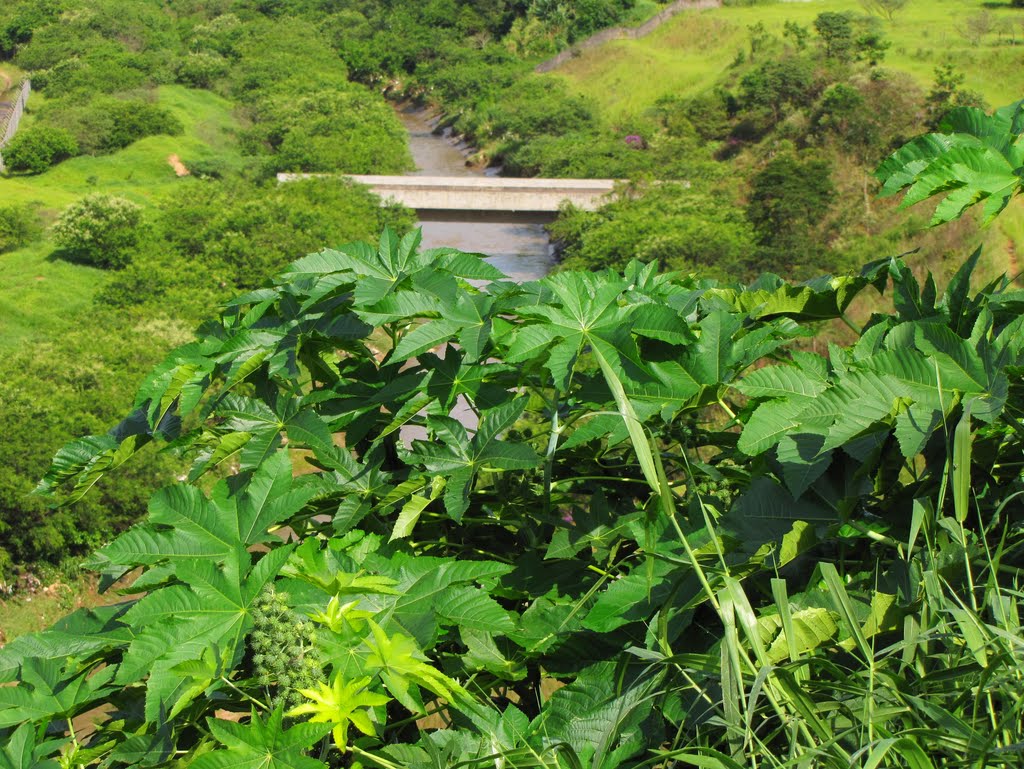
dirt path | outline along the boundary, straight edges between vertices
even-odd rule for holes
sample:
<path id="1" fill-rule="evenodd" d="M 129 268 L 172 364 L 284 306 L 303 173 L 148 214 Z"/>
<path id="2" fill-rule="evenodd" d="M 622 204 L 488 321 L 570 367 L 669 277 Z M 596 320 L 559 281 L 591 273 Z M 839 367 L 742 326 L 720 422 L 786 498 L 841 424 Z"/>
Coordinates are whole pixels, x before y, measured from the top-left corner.
<path id="1" fill-rule="evenodd" d="M 4 71 L 0 69 L 0 82 L 2 82 L 2 87 L 0 87 L 0 94 L 1 94 L 10 89 L 12 85 L 12 81 L 9 75 Z"/>

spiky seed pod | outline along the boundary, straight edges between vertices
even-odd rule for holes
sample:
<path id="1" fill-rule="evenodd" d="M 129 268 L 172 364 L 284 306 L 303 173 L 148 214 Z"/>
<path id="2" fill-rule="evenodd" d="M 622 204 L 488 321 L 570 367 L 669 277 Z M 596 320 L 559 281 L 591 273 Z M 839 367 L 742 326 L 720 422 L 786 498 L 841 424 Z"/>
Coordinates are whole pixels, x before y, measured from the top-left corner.
<path id="1" fill-rule="evenodd" d="M 250 639 L 253 671 L 258 683 L 267 688 L 267 696 L 274 705 L 284 703 L 297 704 L 303 699 L 295 690 L 313 687 L 325 679 L 322 660 L 315 646 L 316 630 L 313 624 L 299 617 L 288 608 L 287 595 L 269 587 L 254 600 L 252 612 L 256 628 Z"/>

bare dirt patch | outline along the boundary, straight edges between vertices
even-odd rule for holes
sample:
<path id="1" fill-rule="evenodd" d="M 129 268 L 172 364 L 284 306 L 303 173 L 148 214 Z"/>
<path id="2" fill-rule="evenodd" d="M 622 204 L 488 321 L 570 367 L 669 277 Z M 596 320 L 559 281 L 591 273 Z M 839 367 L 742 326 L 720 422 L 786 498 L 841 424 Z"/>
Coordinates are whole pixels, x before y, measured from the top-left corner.
<path id="1" fill-rule="evenodd" d="M 178 177 L 182 177 L 190 175 L 190 171 L 188 169 L 182 162 L 177 154 L 172 154 L 168 156 L 167 161 Z"/>

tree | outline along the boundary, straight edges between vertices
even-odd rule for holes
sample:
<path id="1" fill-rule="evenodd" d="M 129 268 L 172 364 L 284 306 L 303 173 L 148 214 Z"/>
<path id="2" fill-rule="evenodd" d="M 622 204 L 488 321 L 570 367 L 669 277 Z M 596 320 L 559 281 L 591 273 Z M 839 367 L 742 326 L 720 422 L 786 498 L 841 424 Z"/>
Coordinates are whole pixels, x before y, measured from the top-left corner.
<path id="1" fill-rule="evenodd" d="M 935 69 L 935 82 L 925 99 L 926 117 L 925 123 L 932 129 L 937 127 L 947 112 L 958 106 L 974 106 L 985 108 L 986 104 L 983 96 L 977 92 L 962 87 L 965 81 L 965 75 L 957 70 L 954 64 L 948 62 Z"/>
<path id="2" fill-rule="evenodd" d="M 871 17 L 865 17 L 860 24 L 854 41 L 855 57 L 858 61 L 866 61 L 871 68 L 877 66 L 884 58 L 886 51 L 891 47 L 891 43 L 885 39 L 881 26 L 881 22 Z"/>
<path id="3" fill-rule="evenodd" d="M 127 266 L 131 260 L 131 251 L 139 242 L 142 217 L 142 207 L 122 197 L 98 193 L 87 196 L 66 208 L 52 229 L 57 243 L 71 258 L 97 267 L 118 269 Z"/>
<path id="4" fill-rule="evenodd" d="M 791 38 L 797 50 L 802 51 L 806 49 L 807 43 L 810 33 L 807 27 L 801 25 L 791 20 L 787 20 L 784 25 L 783 37 Z"/>
<path id="5" fill-rule="evenodd" d="M 982 43 L 986 37 L 996 29 L 996 21 L 992 14 L 986 10 L 982 10 L 977 13 L 967 16 L 965 20 L 965 27 L 958 29 L 959 33 L 973 44 L 978 45 Z"/>
<path id="6" fill-rule="evenodd" d="M 20 248 L 39 238 L 41 234 L 41 229 L 37 212 L 31 206 L 22 204 L 0 207 L 0 253 Z"/>
<path id="7" fill-rule="evenodd" d="M 791 274 L 795 271 L 803 271 L 813 264 L 822 248 L 816 237 L 817 226 L 829 210 L 835 190 L 830 177 L 831 170 L 827 161 L 814 157 L 802 158 L 792 151 L 775 156 L 752 180 L 747 216 L 755 230 L 761 249 L 758 255 L 759 269 L 770 269 Z"/>
<path id="8" fill-rule="evenodd" d="M 756 24 L 748 26 L 750 53 L 750 61 L 754 62 L 759 53 L 766 49 L 771 43 L 772 37 L 763 22 L 757 22 Z"/>
<path id="9" fill-rule="evenodd" d="M 744 76 L 741 81 L 741 99 L 746 107 L 769 111 L 774 122 L 778 122 L 791 108 L 810 105 L 813 101 L 818 91 L 812 64 L 808 59 L 794 56 L 765 62 Z"/>
<path id="10" fill-rule="evenodd" d="M 818 15 L 814 22 L 814 26 L 823 46 L 826 58 L 832 58 L 842 61 L 847 61 L 851 58 L 854 41 L 854 32 L 851 17 L 848 13 L 825 12 Z"/>
<path id="11" fill-rule="evenodd" d="M 860 5 L 866 9 L 869 13 L 873 13 L 883 17 L 891 22 L 894 20 L 895 15 L 907 5 L 907 0 L 860 0 Z"/>

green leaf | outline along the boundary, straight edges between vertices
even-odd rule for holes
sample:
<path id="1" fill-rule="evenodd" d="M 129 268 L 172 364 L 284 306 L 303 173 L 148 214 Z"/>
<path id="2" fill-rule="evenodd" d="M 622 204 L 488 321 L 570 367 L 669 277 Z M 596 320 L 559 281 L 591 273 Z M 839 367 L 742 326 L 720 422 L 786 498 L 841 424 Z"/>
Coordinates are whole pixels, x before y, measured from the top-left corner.
<path id="1" fill-rule="evenodd" d="M 891 194 L 908 187 L 902 206 L 907 206 L 938 194 L 947 194 L 937 207 L 930 224 L 934 225 L 957 218 L 971 205 L 984 201 L 984 222 L 988 222 L 1005 207 L 1013 196 L 1020 194 L 1024 186 L 1021 170 L 1024 165 L 1024 153 L 1019 149 L 1022 105 L 1018 102 L 1000 109 L 990 116 L 975 108 L 958 108 L 948 115 L 940 128 L 947 133 L 918 137 L 897 151 L 880 166 L 876 174 L 883 182 L 883 194 Z"/>
<path id="2" fill-rule="evenodd" d="M 821 452 L 825 436 L 805 434 L 786 435 L 778 442 L 777 457 L 783 468 L 783 476 L 787 487 L 796 499 L 800 498 L 803 494 L 830 466 L 832 459 L 832 450 Z"/>
<path id="3" fill-rule="evenodd" d="M 831 612 L 823 608 L 811 607 L 793 611 L 790 616 L 793 636 L 789 638 L 783 628 L 783 619 L 777 614 L 762 615 L 757 619 L 758 629 L 766 646 L 766 656 L 771 663 L 778 663 L 791 658 L 791 649 L 798 657 L 826 645 L 831 645 L 838 633 L 838 626 Z"/>
<path id="4" fill-rule="evenodd" d="M 449 341 L 464 327 L 459 320 L 441 319 L 428 322 L 415 328 L 404 336 L 396 346 L 392 354 L 392 358 L 402 360 L 412 358 L 424 352 Z"/>
<path id="5" fill-rule="evenodd" d="M 403 507 L 390 535 L 389 542 L 410 536 L 421 514 L 432 500 L 429 498 L 414 494 Z"/>
<path id="6" fill-rule="evenodd" d="M 826 389 L 826 383 L 820 379 L 809 376 L 802 370 L 794 366 L 768 366 L 748 373 L 733 386 L 747 396 L 756 398 L 767 397 L 771 398 L 793 396 L 815 397 Z"/>
<path id="7" fill-rule="evenodd" d="M 564 741 L 573 747 L 578 755 L 587 757 L 587 764 L 595 769 L 613 769 L 648 748 L 650 738 L 643 726 L 655 707 L 655 698 L 651 695 L 660 683 L 662 674 L 641 678 L 617 692 L 614 663 L 602 662 L 585 668 L 573 683 L 556 691 L 531 727 L 554 741 Z"/>
<path id="8" fill-rule="evenodd" d="M 218 719 L 207 719 L 210 732 L 226 749 L 204 753 L 190 762 L 191 769 L 323 769 L 327 765 L 306 755 L 307 750 L 331 730 L 331 724 L 307 723 L 297 724 L 286 730 L 282 726 L 283 714 L 280 708 L 272 712 L 265 721 L 254 710 L 247 725 Z"/>
<path id="9" fill-rule="evenodd" d="M 741 451 L 750 456 L 755 456 L 764 452 L 776 444 L 786 435 L 797 432 L 802 428 L 810 427 L 802 417 L 803 413 L 809 406 L 811 400 L 800 398 L 795 400 L 769 401 L 761 404 L 752 414 L 740 435 L 737 446 Z"/>
<path id="10" fill-rule="evenodd" d="M 511 632 L 515 627 L 509 612 L 502 607 L 482 589 L 465 586 L 456 586 L 447 589 L 438 599 L 437 610 L 444 623 L 458 626 L 464 629 L 486 631 L 493 633 Z"/>
<path id="11" fill-rule="evenodd" d="M 44 661 L 30 658 L 21 665 L 21 679 L 16 687 L 0 687 L 0 728 L 14 726 L 26 721 L 44 723 L 58 717 L 69 718 L 83 712 L 115 689 L 110 684 L 117 667 L 111 666 L 98 670 L 76 670 L 74 664 L 56 660 Z"/>
<path id="12" fill-rule="evenodd" d="M 25 723 L 7 738 L 7 744 L 0 748 L 0 769 L 58 769 L 59 765 L 57 761 L 44 758 L 40 755 L 44 751 L 37 747 L 34 724 Z"/>

